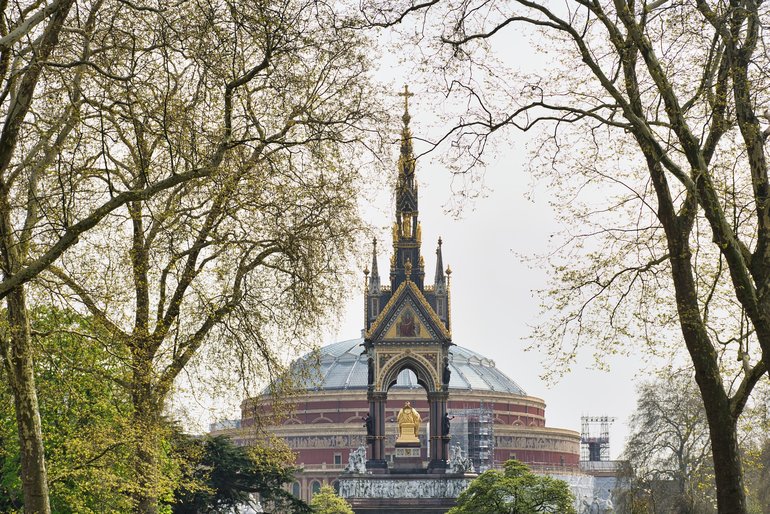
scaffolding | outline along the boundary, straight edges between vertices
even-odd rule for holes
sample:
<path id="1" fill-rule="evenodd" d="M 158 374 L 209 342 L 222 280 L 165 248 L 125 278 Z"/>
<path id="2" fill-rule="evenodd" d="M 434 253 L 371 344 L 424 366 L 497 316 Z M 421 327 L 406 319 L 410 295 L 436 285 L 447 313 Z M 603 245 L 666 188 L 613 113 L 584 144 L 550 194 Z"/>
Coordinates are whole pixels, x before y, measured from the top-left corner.
<path id="1" fill-rule="evenodd" d="M 606 416 L 581 416 L 581 461 L 597 462 L 610 460 L 610 446 L 609 427 L 617 418 Z M 598 426 L 598 435 L 596 428 Z"/>
<path id="2" fill-rule="evenodd" d="M 492 407 L 482 403 L 479 408 L 471 409 L 454 409 L 448 414 L 452 417 L 450 429 L 450 445 L 460 444 L 463 450 L 473 462 L 475 471 L 480 473 L 493 468 L 495 464 L 494 459 L 494 428 Z"/>

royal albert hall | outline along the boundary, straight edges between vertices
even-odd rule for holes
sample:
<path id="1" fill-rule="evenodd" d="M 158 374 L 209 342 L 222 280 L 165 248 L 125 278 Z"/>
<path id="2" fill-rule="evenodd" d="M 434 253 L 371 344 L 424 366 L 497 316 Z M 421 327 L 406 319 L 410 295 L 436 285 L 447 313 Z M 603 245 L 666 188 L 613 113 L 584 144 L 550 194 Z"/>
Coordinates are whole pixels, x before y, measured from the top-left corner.
<path id="1" fill-rule="evenodd" d="M 291 367 L 300 391 L 291 401 L 293 407 L 280 423 L 261 427 L 284 440 L 296 454 L 297 481 L 289 486 L 294 495 L 309 501 L 322 484 L 336 486 L 352 451 L 366 446 L 369 465 L 386 465 L 393 455 L 397 428 L 395 416 L 408 400 L 423 418 L 419 428 L 422 455 L 427 467 L 439 468 L 457 446 L 473 461 L 476 472 L 500 466 L 511 457 L 524 462 L 537 472 L 563 476 L 579 472 L 580 433 L 547 426 L 544 400 L 527 395 L 524 389 L 498 369 L 493 360 L 451 340 L 450 299 L 450 270 L 443 267 L 441 239 L 437 247 L 433 285 L 425 285 L 425 262 L 420 253 L 422 241 L 417 206 L 417 192 L 408 112 L 405 108 L 399 163 L 389 285 L 380 284 L 375 242 L 371 270 L 366 270 L 366 322 L 362 337 L 328 345 L 296 361 Z M 240 421 L 213 425 L 213 433 L 227 433 L 239 444 L 252 444 L 259 433 L 260 417 L 274 409 L 271 397 L 268 393 L 243 401 Z M 367 428 L 364 418 L 377 415 L 377 448 L 371 427 Z M 379 383 L 378 403 L 374 409 L 374 377 L 387 377 L 387 383 Z M 431 344 L 442 350 L 434 355 L 426 350 Z"/>

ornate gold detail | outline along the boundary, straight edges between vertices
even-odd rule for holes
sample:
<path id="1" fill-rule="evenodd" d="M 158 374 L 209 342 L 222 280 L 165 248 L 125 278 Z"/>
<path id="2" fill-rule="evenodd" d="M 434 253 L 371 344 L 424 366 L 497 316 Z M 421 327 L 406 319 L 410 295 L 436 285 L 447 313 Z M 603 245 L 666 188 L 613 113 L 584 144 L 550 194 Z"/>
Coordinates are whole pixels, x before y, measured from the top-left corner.
<path id="1" fill-rule="evenodd" d="M 399 337 L 405 337 L 412 338 L 420 336 L 420 323 L 416 320 L 412 309 L 403 309 L 399 320 L 396 326 L 396 332 Z"/>
<path id="2" fill-rule="evenodd" d="M 405 238 L 412 238 L 412 218 L 410 213 L 402 213 L 402 233 Z"/>
<path id="3" fill-rule="evenodd" d="M 400 443 L 419 443 L 418 433 L 421 420 L 419 413 L 409 404 L 411 403 L 407 401 L 404 406 L 399 412 L 397 416 L 398 430 L 399 433 L 396 442 L 397 446 Z"/>
<path id="4" fill-rule="evenodd" d="M 421 223 L 419 221 L 417 224 L 417 229 L 416 238 L 418 243 L 421 243 L 422 233 L 421 227 Z"/>
<path id="5" fill-rule="evenodd" d="M 402 296 L 403 290 L 407 287 L 411 288 L 414 293 L 417 300 L 424 308 L 435 326 L 439 331 L 439 335 L 451 340 L 451 331 L 447 329 L 414 282 L 408 281 L 403 281 L 393 294 L 388 302 L 381 311 L 381 315 L 377 318 L 365 335 L 366 338 L 370 338 L 377 330 L 387 316 L 386 315 L 400 298 Z"/>

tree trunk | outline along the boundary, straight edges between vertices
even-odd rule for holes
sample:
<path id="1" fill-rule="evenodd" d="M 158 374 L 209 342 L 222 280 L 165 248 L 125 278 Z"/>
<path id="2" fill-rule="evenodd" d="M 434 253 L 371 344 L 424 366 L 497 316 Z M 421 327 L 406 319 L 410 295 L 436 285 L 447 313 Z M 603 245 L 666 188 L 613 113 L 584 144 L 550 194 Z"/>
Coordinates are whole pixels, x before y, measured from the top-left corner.
<path id="1" fill-rule="evenodd" d="M 695 377 L 702 397 L 708 420 L 714 469 L 717 498 L 717 509 L 720 514 L 746 514 L 747 510 L 740 454 L 737 437 L 737 421 L 732 416 L 729 398 L 724 390 L 714 349 L 705 332 L 705 327 L 699 320 L 699 312 L 686 307 L 693 302 L 682 301 L 685 296 L 695 297 L 695 289 L 687 258 L 671 258 L 674 281 L 677 286 L 677 301 L 682 332 L 695 369 Z"/>
<path id="2" fill-rule="evenodd" d="M 21 475 L 24 499 L 24 512 L 28 514 L 49 514 L 50 510 L 42 433 L 35 382 L 31 338 L 24 286 L 15 289 L 6 297 L 10 330 L 10 341 L 2 340 L 5 364 L 13 394 L 20 445 L 21 463 Z"/>
<path id="3" fill-rule="evenodd" d="M 134 364 L 132 401 L 134 410 L 133 414 L 135 435 L 135 462 L 134 469 L 136 476 L 136 489 L 134 496 L 136 507 L 136 512 L 142 514 L 157 514 L 160 477 L 160 467 L 159 452 L 162 432 L 161 419 L 162 402 L 157 399 L 151 379 L 152 375 L 146 359 L 134 358 Z"/>
<path id="4" fill-rule="evenodd" d="M 665 175 L 653 152 L 648 150 L 645 154 L 658 201 L 658 217 L 665 231 L 671 266 L 671 273 L 675 290 L 677 312 L 683 337 L 695 370 L 695 377 L 704 403 L 709 425 L 717 493 L 717 507 L 719 514 L 746 514 L 746 503 L 736 426 L 737 420 L 732 417 L 730 400 L 724 389 L 717 353 L 710 339 L 700 311 L 692 264 L 689 238 L 691 226 L 688 219 L 677 216 Z"/>
<path id="5" fill-rule="evenodd" d="M 736 421 L 732 417 L 729 412 L 725 413 L 722 408 L 712 413 L 709 408 L 710 399 L 704 396 L 709 423 L 716 485 L 718 513 L 723 514 L 745 514 L 747 510 L 743 478 L 742 465 L 738 441 Z"/>
<path id="6" fill-rule="evenodd" d="M 678 302 L 682 330 L 695 370 L 695 376 L 701 395 L 708 420 L 714 469 L 717 498 L 717 509 L 720 514 L 746 514 L 747 510 L 740 453 L 737 436 L 737 420 L 732 418 L 730 401 L 724 389 L 714 349 L 705 332 L 705 326 L 697 320 L 699 316 L 696 311 L 688 310 L 685 303 Z M 691 274 L 676 273 L 678 267 L 681 272 L 684 259 L 671 258 L 676 283 L 682 286 L 685 282 L 689 287 L 677 289 L 677 297 L 688 295 L 684 290 L 689 288 L 689 295 L 694 296 L 694 286 L 689 279 Z"/>

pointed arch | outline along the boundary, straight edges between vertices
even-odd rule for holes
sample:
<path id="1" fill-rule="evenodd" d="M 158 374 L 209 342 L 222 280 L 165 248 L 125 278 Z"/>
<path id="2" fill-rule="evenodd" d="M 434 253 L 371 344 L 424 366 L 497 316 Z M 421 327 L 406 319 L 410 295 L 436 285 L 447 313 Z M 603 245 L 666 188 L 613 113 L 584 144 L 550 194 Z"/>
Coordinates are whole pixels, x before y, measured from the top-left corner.
<path id="1" fill-rule="evenodd" d="M 436 385 L 438 381 L 434 371 L 427 363 L 413 355 L 405 354 L 397 359 L 389 362 L 386 368 L 382 372 L 381 382 L 382 392 L 387 392 L 396 383 L 399 373 L 405 369 L 412 371 L 417 376 L 417 383 L 430 393 L 436 391 Z"/>

